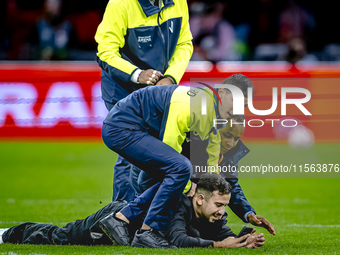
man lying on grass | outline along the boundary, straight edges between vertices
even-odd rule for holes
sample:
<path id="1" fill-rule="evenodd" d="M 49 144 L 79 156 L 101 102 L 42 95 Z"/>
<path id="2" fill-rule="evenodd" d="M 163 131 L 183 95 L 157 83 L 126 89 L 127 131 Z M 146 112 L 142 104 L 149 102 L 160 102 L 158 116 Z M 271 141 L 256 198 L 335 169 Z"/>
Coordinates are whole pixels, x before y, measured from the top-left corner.
<path id="1" fill-rule="evenodd" d="M 236 236 L 227 225 L 227 214 L 224 209 L 229 204 L 231 190 L 231 186 L 221 175 L 214 173 L 203 174 L 197 185 L 194 197 L 183 197 L 180 204 L 177 212 L 170 224 L 168 233 L 171 243 L 179 247 L 204 247 L 225 248 L 245 247 L 250 248 L 256 248 L 261 247 L 264 243 L 265 239 L 263 238 L 264 234 L 253 234 L 256 230 L 254 229 L 251 234 L 236 238 Z"/>
<path id="2" fill-rule="evenodd" d="M 264 234 L 254 234 L 255 230 L 250 234 L 237 238 L 230 228 L 226 226 L 227 220 L 227 215 L 225 212 L 225 206 L 229 203 L 231 187 L 220 175 L 213 173 L 203 175 L 197 185 L 196 194 L 192 197 L 182 196 L 178 205 L 177 211 L 169 225 L 168 234 L 168 238 L 173 245 L 180 248 L 189 247 L 233 248 L 238 247 L 257 248 L 264 245 Z M 123 224 L 119 226 L 114 226 L 110 225 L 112 217 L 110 217 L 127 205 L 125 202 L 116 201 L 109 204 L 97 212 L 82 220 L 78 220 L 60 228 L 56 226 L 48 224 L 28 223 L 18 225 L 6 230 L 0 238 L 0 242 L 8 243 L 29 244 L 57 244 L 64 245 L 68 244 L 77 245 L 117 245 L 117 241 L 114 237 L 118 231 L 120 238 L 124 238 L 124 235 L 128 234 L 130 239 L 134 236 L 132 226 L 139 228 L 142 220 L 136 218 L 136 221 L 129 224 Z M 154 194 L 154 189 L 159 188 L 155 185 L 141 195 L 141 200 L 150 203 L 150 194 Z"/>

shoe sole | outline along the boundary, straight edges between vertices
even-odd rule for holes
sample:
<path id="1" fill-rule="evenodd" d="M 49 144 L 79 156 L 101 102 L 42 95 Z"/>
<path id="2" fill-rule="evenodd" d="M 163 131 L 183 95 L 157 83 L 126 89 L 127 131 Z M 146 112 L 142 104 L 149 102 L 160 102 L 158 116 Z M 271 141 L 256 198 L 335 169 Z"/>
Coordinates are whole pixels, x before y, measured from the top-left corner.
<path id="1" fill-rule="evenodd" d="M 147 246 L 143 244 L 136 243 L 132 243 L 131 246 L 131 247 L 142 248 L 153 248 L 148 246 Z"/>
<path id="2" fill-rule="evenodd" d="M 102 230 L 109 238 L 113 243 L 114 247 L 115 246 L 123 245 L 124 247 L 124 244 L 119 244 L 119 242 L 117 242 L 115 238 L 114 238 L 109 230 L 100 222 L 99 221 L 99 225 Z"/>
<path id="3" fill-rule="evenodd" d="M 158 247 L 151 247 L 143 244 L 137 243 L 139 242 L 135 242 L 131 244 L 131 247 L 142 248 L 146 248 L 157 249 L 155 248 L 162 249 L 175 249 L 178 247 L 168 247 L 164 246 Z"/>

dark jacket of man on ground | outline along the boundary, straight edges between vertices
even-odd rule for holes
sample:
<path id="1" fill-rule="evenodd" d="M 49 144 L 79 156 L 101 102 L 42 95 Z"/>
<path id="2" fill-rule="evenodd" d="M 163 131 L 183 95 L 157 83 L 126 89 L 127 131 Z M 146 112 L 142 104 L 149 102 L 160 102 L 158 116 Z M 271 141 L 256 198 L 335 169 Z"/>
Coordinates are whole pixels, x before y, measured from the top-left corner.
<path id="1" fill-rule="evenodd" d="M 227 222 L 227 213 L 224 214 L 221 219 L 211 223 L 206 220 L 200 220 L 196 217 L 193 206 L 192 201 L 192 197 L 186 197 L 184 194 L 181 198 L 177 212 L 170 224 L 168 233 L 171 243 L 178 247 L 206 247 L 213 246 L 213 241 L 221 241 L 228 237 L 237 237 L 226 224 Z"/>
<path id="2" fill-rule="evenodd" d="M 105 235 L 98 225 L 98 221 L 110 214 L 118 211 L 127 204 L 120 201 L 115 201 L 106 206 L 95 213 L 82 220 L 78 220 L 74 223 L 70 223 L 65 226 L 60 228 L 56 226 L 48 224 L 26 223 L 13 227 L 4 233 L 3 240 L 6 243 L 31 244 L 53 244 L 66 245 L 70 244 L 75 245 L 109 245 L 113 243 Z M 178 211 L 175 216 L 170 225 L 169 232 L 171 241 L 178 247 L 204 247 L 213 246 L 213 241 L 219 241 L 231 236 L 237 236 L 225 225 L 227 222 L 227 213 L 219 220 L 213 223 L 198 221 L 195 215 L 192 203 L 192 197 L 187 198 L 184 194 L 179 203 Z"/>

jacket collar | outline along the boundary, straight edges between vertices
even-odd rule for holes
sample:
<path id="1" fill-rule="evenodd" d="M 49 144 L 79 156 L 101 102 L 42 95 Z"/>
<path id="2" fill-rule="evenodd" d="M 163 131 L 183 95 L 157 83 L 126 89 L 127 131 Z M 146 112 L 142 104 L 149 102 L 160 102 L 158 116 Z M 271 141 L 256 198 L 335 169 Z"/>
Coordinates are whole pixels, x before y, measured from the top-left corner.
<path id="1" fill-rule="evenodd" d="M 138 1 L 142 8 L 144 13 L 148 17 L 155 14 L 160 12 L 161 10 L 159 7 L 160 6 L 156 6 L 152 5 L 150 1 L 148 0 L 138 0 Z M 164 5 L 162 8 L 162 10 L 168 7 L 173 6 L 174 4 L 173 0 L 160 0 L 158 1 L 163 1 Z"/>

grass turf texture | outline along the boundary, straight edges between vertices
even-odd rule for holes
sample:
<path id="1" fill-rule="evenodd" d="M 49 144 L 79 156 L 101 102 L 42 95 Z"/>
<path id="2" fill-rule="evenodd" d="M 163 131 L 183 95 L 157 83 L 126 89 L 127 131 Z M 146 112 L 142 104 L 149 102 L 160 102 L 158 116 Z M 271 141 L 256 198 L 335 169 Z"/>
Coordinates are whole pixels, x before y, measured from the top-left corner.
<path id="1" fill-rule="evenodd" d="M 113 165 L 116 159 L 116 155 L 107 149 L 102 143 L 17 143 L 1 142 L 0 147 L 0 160 L 1 164 L 0 179 L 0 228 L 7 228 L 25 221 L 49 223 L 62 226 L 68 222 L 83 218 L 94 212 L 110 202 L 112 191 L 112 185 Z M 247 249 L 188 249 L 168 250 L 140 249 L 128 247 L 98 246 L 91 247 L 81 246 L 54 246 L 22 245 L 0 244 L 0 254 L 163 254 L 339 254 L 340 248 L 340 207 L 339 203 L 340 179 L 332 178 L 241 178 L 240 183 L 248 199 L 259 215 L 264 216 L 274 224 L 277 235 L 275 237 L 259 227 L 257 232 L 265 233 L 266 242 L 264 247 L 255 250 Z M 332 163 L 339 163 L 340 144 L 318 144 L 307 150 L 296 151 L 285 145 L 263 145 L 249 144 L 250 153 L 241 161 L 241 165 L 279 164 Z M 228 224 L 234 232 L 238 233 L 244 224 L 228 209 Z M 266 177 L 260 175 L 254 177 Z"/>

